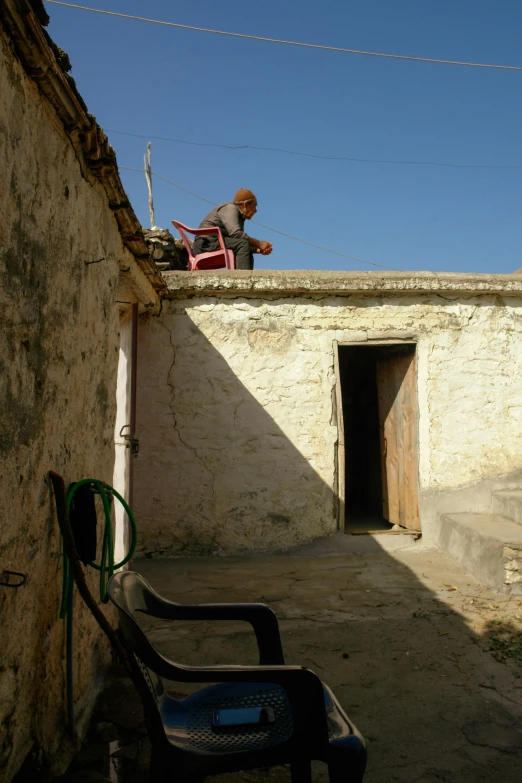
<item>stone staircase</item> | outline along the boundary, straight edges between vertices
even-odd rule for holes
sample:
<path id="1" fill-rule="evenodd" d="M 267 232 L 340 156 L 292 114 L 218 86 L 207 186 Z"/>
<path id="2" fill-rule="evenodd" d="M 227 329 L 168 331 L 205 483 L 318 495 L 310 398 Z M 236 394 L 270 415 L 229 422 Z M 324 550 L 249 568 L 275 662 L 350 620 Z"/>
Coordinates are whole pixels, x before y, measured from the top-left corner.
<path id="1" fill-rule="evenodd" d="M 491 514 L 469 513 L 447 513 L 441 515 L 438 544 L 440 548 L 458 562 L 482 583 L 507 593 L 522 594 L 522 489 L 503 489 L 492 493 Z"/>
<path id="2" fill-rule="evenodd" d="M 492 493 L 492 510 L 512 520 L 522 526 L 522 489 L 504 489 Z"/>

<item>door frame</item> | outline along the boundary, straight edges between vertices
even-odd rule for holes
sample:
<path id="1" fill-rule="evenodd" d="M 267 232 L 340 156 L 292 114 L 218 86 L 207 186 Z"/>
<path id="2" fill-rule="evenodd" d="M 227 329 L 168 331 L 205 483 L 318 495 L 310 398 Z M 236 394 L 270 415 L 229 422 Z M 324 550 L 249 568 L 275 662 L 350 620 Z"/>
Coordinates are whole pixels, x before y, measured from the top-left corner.
<path id="1" fill-rule="evenodd" d="M 417 489 L 420 485 L 419 480 L 419 405 L 418 382 L 418 340 L 410 335 L 406 338 L 402 339 L 396 337 L 389 339 L 371 339 L 363 341 L 333 340 L 333 362 L 335 378 L 335 388 L 333 396 L 333 415 L 337 422 L 337 437 L 334 458 L 335 462 L 334 469 L 334 490 L 337 500 L 337 529 L 344 532 L 346 528 L 346 500 L 345 471 L 346 467 L 345 454 L 346 444 L 345 440 L 339 356 L 339 347 L 356 347 L 362 349 L 371 346 L 379 347 L 413 345 L 415 346 L 415 388 L 416 416 L 415 431 L 417 447 L 416 462 L 416 471 Z"/>
<path id="2" fill-rule="evenodd" d="M 115 429 L 114 434 L 114 463 L 112 485 L 121 494 L 132 509 L 133 504 L 134 464 L 135 457 L 132 446 L 135 441 L 136 419 L 137 355 L 137 344 L 139 307 L 137 303 L 133 305 L 120 315 L 119 327 L 120 341 L 117 377 Z M 116 503 L 114 512 L 116 561 L 121 560 L 129 549 L 129 524 L 125 521 L 126 513 L 120 504 Z"/>

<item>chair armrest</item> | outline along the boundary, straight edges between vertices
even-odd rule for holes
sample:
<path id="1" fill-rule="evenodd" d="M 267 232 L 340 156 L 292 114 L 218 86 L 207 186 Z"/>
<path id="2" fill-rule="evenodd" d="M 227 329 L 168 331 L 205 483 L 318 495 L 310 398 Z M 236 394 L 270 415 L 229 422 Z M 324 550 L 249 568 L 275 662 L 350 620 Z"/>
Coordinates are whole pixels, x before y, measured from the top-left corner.
<path id="1" fill-rule="evenodd" d="M 218 226 L 212 226 L 194 229 L 186 226 L 178 221 L 171 221 L 174 226 L 179 230 L 193 234 L 194 236 L 217 235 L 220 247 L 224 254 L 226 251 L 222 235 L 221 230 Z"/>
<path id="2" fill-rule="evenodd" d="M 217 235 L 220 247 L 222 252 L 226 254 L 226 250 L 221 230 L 218 226 L 212 226 L 196 229 L 192 229 L 192 233 L 196 236 L 213 235 Z"/>
<path id="3" fill-rule="evenodd" d="M 175 682 L 206 683 L 253 683 L 273 683 L 281 686 L 286 692 L 292 712 L 295 732 L 311 746 L 317 742 L 323 743 L 327 741 L 328 732 L 326 718 L 323 684 L 312 670 L 297 666 L 239 666 L 219 665 L 206 667 L 182 665 L 171 661 L 161 654 L 142 633 L 129 646 L 127 636 L 124 631 L 127 650 L 131 653 L 135 651 L 144 665 L 162 678 Z"/>
<path id="4" fill-rule="evenodd" d="M 195 236 L 212 235 L 212 234 L 216 235 L 220 235 L 222 230 L 217 226 L 211 226 L 202 228 L 194 229 L 190 230 Z"/>
<path id="5" fill-rule="evenodd" d="M 174 226 L 179 230 L 180 229 L 188 233 L 192 234 L 196 236 L 209 235 L 217 235 L 221 233 L 219 226 L 212 226 L 200 228 L 190 228 L 186 226 L 178 221 L 171 221 Z"/>
<path id="6" fill-rule="evenodd" d="M 242 621 L 247 622 L 254 628 L 260 656 L 259 664 L 263 666 L 274 665 L 284 665 L 284 657 L 277 618 L 272 609 L 261 603 L 243 604 L 180 604 L 164 600 L 156 594 L 150 594 L 147 598 L 147 611 L 159 618 L 171 620 L 204 621 Z"/>

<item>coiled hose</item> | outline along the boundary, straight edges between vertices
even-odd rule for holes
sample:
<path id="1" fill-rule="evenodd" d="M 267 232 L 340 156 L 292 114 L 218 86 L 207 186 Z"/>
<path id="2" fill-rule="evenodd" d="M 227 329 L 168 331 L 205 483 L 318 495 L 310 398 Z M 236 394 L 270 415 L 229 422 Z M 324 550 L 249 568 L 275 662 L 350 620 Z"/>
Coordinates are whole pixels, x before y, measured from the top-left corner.
<path id="1" fill-rule="evenodd" d="M 103 537 L 102 552 L 100 564 L 91 561 L 89 565 L 100 572 L 100 600 L 103 604 L 108 602 L 107 585 L 114 571 L 124 566 L 131 558 L 135 550 L 137 542 L 137 531 L 135 518 L 125 499 L 110 485 L 97 479 L 88 478 L 71 485 L 66 497 L 66 508 L 68 516 L 74 495 L 80 487 L 92 483 L 101 497 L 104 511 L 105 523 Z M 74 581 L 71 577 L 69 560 L 64 547 L 63 556 L 62 587 L 62 595 L 59 618 L 66 619 L 66 669 L 67 691 L 67 715 L 69 727 L 72 737 L 76 736 L 74 706 L 73 649 L 73 617 L 74 595 Z M 107 492 L 116 497 L 123 507 L 128 517 L 131 531 L 130 546 L 127 555 L 118 563 L 114 563 L 114 541 L 111 514 L 111 506 Z"/>

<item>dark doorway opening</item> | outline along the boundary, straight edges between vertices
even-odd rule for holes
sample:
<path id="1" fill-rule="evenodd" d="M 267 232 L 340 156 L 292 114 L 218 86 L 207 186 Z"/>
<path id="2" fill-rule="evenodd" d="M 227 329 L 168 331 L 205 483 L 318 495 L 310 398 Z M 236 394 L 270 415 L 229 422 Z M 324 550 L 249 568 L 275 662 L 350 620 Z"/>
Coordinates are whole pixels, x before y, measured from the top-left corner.
<path id="1" fill-rule="evenodd" d="M 417 493 L 416 406 L 415 344 L 388 345 L 338 345 L 338 354 L 344 442 L 344 484 L 345 531 L 352 532 L 367 530 L 384 531 L 395 528 L 419 529 Z"/>

